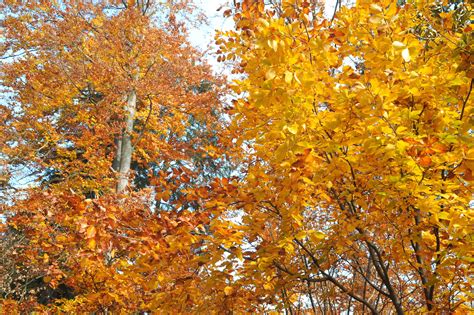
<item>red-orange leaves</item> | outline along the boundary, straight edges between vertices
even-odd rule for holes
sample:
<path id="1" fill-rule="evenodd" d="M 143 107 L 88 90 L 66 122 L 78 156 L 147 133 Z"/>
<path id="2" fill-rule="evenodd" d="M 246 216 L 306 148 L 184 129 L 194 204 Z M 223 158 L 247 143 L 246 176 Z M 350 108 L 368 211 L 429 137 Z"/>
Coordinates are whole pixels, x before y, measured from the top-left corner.
<path id="1" fill-rule="evenodd" d="M 209 273 L 201 272 L 206 268 L 208 245 L 204 244 L 209 232 L 206 228 L 196 233 L 195 228 L 209 226 L 210 217 L 202 204 L 214 196 L 208 187 L 227 160 L 223 152 L 228 145 L 223 133 L 221 99 L 223 80 L 213 75 L 202 55 L 187 42 L 182 18 L 196 18 L 194 7 L 191 1 L 113 1 L 19 2 L 10 1 L 0 4 L 4 29 L 1 53 L 5 59 L 1 76 L 6 100 L 0 111 L 2 119 L 0 140 L 2 144 L 0 183 L 15 185 L 2 213 L 2 247 L 8 248 L 0 269 L 0 296 L 17 300 L 22 312 L 38 311 L 75 313 L 120 312 L 187 312 L 209 305 L 201 284 L 209 279 Z M 11 172 L 4 180 L 3 165 Z M 219 309 L 218 301 L 213 307 Z"/>

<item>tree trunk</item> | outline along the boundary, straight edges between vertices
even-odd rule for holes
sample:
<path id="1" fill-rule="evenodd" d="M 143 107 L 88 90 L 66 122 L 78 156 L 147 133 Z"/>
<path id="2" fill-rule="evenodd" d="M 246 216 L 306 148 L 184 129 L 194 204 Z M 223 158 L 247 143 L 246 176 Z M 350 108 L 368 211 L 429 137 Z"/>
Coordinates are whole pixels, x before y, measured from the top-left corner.
<path id="1" fill-rule="evenodd" d="M 129 174 L 133 149 L 131 140 L 131 136 L 133 131 L 137 100 L 136 91 L 132 90 L 127 97 L 127 102 L 126 109 L 127 113 L 126 120 L 126 124 L 121 137 L 117 144 L 117 152 L 116 157 L 118 157 L 117 162 L 119 175 L 116 189 L 117 193 L 121 193 L 127 188 L 129 181 Z M 118 151 L 118 150 L 120 150 L 120 155 Z"/>
<path id="2" fill-rule="evenodd" d="M 122 147 L 122 134 L 120 134 L 116 136 L 115 135 L 114 142 L 116 149 L 115 155 L 112 163 L 112 167 L 114 171 L 118 172 L 120 168 L 121 153 Z"/>

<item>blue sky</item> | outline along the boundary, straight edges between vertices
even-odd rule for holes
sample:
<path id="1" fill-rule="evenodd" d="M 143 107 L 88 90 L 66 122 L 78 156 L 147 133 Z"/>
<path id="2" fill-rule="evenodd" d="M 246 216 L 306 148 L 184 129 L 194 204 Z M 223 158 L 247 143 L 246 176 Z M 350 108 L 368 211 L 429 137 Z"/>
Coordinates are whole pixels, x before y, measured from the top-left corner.
<path id="1" fill-rule="evenodd" d="M 207 60 L 211 64 L 215 71 L 221 71 L 222 67 L 217 63 L 216 58 L 212 54 L 216 51 L 209 46 L 214 42 L 214 33 L 216 29 L 231 29 L 233 26 L 233 21 L 231 17 L 225 18 L 223 16 L 226 6 L 230 1 L 228 0 L 196 0 L 197 5 L 201 8 L 204 14 L 208 17 L 209 23 L 208 25 L 202 25 L 202 27 L 190 29 L 189 40 L 194 46 L 206 52 Z M 217 11 L 221 6 L 221 10 Z"/>
<path id="2" fill-rule="evenodd" d="M 214 31 L 217 29 L 231 29 L 233 26 L 233 21 L 231 17 L 225 18 L 223 16 L 223 12 L 229 7 L 228 3 L 232 3 L 232 0 L 196 0 L 197 6 L 201 8 L 203 12 L 209 19 L 209 25 L 202 26 L 198 28 L 190 29 L 190 34 L 189 39 L 192 44 L 202 50 L 207 52 L 206 55 L 209 63 L 211 64 L 215 71 L 223 71 L 222 66 L 217 63 L 216 59 L 212 54 L 215 50 L 210 48 L 210 44 L 212 44 L 214 40 Z M 327 16 L 332 16 L 336 0 L 325 0 L 325 11 Z M 219 7 L 221 10 L 217 11 Z"/>

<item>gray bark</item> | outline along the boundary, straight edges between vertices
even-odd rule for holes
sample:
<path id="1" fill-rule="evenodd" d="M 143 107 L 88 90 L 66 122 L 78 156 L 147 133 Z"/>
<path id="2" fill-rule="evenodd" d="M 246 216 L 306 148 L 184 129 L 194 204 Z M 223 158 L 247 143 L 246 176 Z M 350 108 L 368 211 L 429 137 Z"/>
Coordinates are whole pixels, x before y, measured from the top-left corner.
<path id="1" fill-rule="evenodd" d="M 116 191 L 121 194 L 127 187 L 129 183 L 129 175 L 130 169 L 133 150 L 132 142 L 131 136 L 133 131 L 137 100 L 136 91 L 132 90 L 127 96 L 126 113 L 125 127 L 122 133 L 122 136 L 117 145 L 117 149 L 120 149 L 120 153 L 115 156 L 119 157 L 118 162 L 118 171 L 119 173 Z"/>
<path id="2" fill-rule="evenodd" d="M 119 171 L 120 167 L 121 154 L 122 146 L 122 134 L 119 135 L 114 138 L 115 147 L 116 145 L 116 150 L 112 165 L 113 170 L 117 172 Z"/>

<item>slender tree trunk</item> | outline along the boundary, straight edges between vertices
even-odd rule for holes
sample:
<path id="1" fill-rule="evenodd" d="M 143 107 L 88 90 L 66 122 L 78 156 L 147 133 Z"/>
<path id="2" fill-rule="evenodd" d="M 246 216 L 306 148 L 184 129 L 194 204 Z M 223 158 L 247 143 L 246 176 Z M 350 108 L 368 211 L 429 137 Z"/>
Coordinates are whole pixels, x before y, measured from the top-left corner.
<path id="1" fill-rule="evenodd" d="M 125 127 L 122 133 L 122 136 L 120 140 L 118 140 L 117 147 L 118 166 L 118 171 L 119 173 L 116 191 L 121 194 L 127 187 L 129 183 L 129 175 L 133 150 L 132 144 L 131 137 L 133 131 L 137 100 L 136 91 L 132 90 L 127 96 L 126 115 Z M 120 154 L 118 154 L 118 150 L 120 150 Z"/>
<path id="2" fill-rule="evenodd" d="M 113 160 L 112 167 L 114 171 L 118 172 L 120 168 L 121 153 L 122 147 L 122 135 L 120 134 L 114 138 L 114 142 L 116 149 L 115 155 Z"/>

